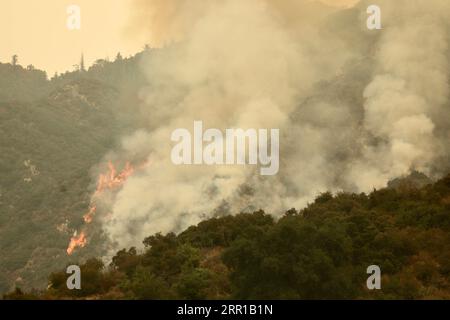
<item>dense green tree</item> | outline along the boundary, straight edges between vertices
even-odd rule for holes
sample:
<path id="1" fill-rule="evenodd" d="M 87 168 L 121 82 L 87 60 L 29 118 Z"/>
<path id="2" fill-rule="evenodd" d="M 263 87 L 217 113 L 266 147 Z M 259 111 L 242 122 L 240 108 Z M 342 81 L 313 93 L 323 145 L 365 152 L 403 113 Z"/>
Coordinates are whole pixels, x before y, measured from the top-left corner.
<path id="1" fill-rule="evenodd" d="M 11 299 L 33 298 L 50 299 L 59 298 L 182 299 L 212 299 L 223 298 L 263 299 L 450 299 L 450 247 L 449 212 L 450 176 L 433 184 L 405 188 L 401 181 L 394 187 L 374 191 L 369 194 L 323 193 L 315 201 L 300 211 L 292 209 L 276 221 L 263 211 L 211 218 L 191 227 L 179 234 L 155 234 L 144 239 L 145 250 L 139 254 L 135 248 L 121 250 L 113 257 L 110 268 L 105 268 L 100 260 L 90 259 L 80 266 L 83 274 L 82 290 L 72 292 L 66 288 L 67 274 L 63 271 L 50 274 L 49 281 L 51 285 L 45 292 L 29 294 L 17 289 L 4 297 Z M 366 288 L 367 267 L 374 264 L 380 266 L 382 273 L 382 290 L 371 290 Z"/>

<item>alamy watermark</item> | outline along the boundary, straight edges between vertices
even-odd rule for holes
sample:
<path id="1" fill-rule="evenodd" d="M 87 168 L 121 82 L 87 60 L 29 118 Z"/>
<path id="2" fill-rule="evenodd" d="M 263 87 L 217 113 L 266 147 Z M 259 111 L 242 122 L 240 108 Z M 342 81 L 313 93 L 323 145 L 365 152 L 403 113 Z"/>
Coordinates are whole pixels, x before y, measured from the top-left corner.
<path id="1" fill-rule="evenodd" d="M 79 5 L 72 4 L 67 7 L 66 12 L 68 16 L 67 18 L 66 25 L 69 30 L 81 30 L 81 9 Z M 381 8 L 377 5 L 373 4 L 368 6 L 366 11 L 369 16 L 366 22 L 367 28 L 370 30 L 378 30 L 382 29 L 381 20 Z"/>
<path id="2" fill-rule="evenodd" d="M 373 290 L 375 289 L 380 290 L 381 288 L 381 270 L 379 266 L 377 265 L 372 265 L 367 268 L 367 274 L 370 274 L 366 282 L 366 285 L 369 290 Z"/>
<path id="3" fill-rule="evenodd" d="M 375 5 L 370 5 L 367 9 L 367 14 L 369 14 L 369 16 L 366 22 L 367 28 L 370 30 L 378 30 L 382 29 L 381 20 L 381 10 L 379 6 Z"/>
<path id="4" fill-rule="evenodd" d="M 77 265 L 71 265 L 67 267 L 66 272 L 66 273 L 71 275 L 67 278 L 66 285 L 69 290 L 73 290 L 75 289 L 80 290 L 81 288 L 81 270 L 79 266 Z"/>
<path id="5" fill-rule="evenodd" d="M 69 5 L 66 10 L 66 11 L 68 15 L 66 23 L 67 28 L 70 30 L 80 30 L 81 28 L 81 10 L 80 6 L 76 5 Z"/>
<path id="6" fill-rule="evenodd" d="M 234 128 L 226 129 L 224 134 L 220 129 L 210 128 L 203 132 L 203 121 L 194 121 L 193 132 L 193 137 L 189 130 L 184 128 L 175 129 L 172 133 L 171 140 L 178 143 L 172 148 L 171 155 L 171 159 L 174 164 L 179 165 L 203 165 L 260 165 L 260 175 L 274 175 L 278 173 L 279 167 L 279 129 L 246 129 Z M 269 131 L 270 133 L 270 144 L 269 141 Z"/>

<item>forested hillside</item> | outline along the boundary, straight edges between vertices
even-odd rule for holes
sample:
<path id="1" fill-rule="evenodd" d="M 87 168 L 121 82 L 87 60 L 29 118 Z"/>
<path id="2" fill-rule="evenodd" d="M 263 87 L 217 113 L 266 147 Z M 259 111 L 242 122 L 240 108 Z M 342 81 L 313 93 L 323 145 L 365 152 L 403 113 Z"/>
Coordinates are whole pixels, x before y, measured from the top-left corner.
<path id="1" fill-rule="evenodd" d="M 66 270 L 50 274 L 48 290 L 24 293 L 20 288 L 3 297 L 7 299 L 174 299 L 217 299 L 222 298 L 267 299 L 450 299 L 450 176 L 423 187 L 416 187 L 419 174 L 415 173 L 412 179 L 397 180 L 394 187 L 374 191 L 369 194 L 322 194 L 306 208 L 298 212 L 292 209 L 277 221 L 262 211 L 210 219 L 189 228 L 180 234 L 152 235 L 143 240 L 146 250 L 138 253 L 134 247 L 117 252 L 110 265 L 104 265 L 99 259 L 91 258 L 81 266 L 83 289 L 70 291 L 66 285 Z M 370 291 L 366 287 L 367 267 L 374 264 L 380 266 L 382 274 L 382 289 Z"/>
<path id="2" fill-rule="evenodd" d="M 450 299 L 450 0 L 377 0 L 276 0 L 216 1 L 155 0 L 115 1 L 82 1 L 82 6 L 41 1 L 32 6 L 24 1 L 8 1 L 1 31 L 5 32 L 0 67 L 0 299 L 84 300 L 131 299 Z M 68 267 L 81 271 L 81 288 L 70 290 Z M 371 277 L 381 280 L 381 288 L 373 289 L 367 281 Z M 151 43 L 131 57 L 115 52 L 136 52 L 143 43 Z"/>
<path id="3" fill-rule="evenodd" d="M 19 65 L 0 64 L 0 293 L 7 299 L 216 299 L 224 298 L 261 299 L 344 299 L 424 299 L 435 298 L 450 299 L 450 175 L 435 183 L 423 174 L 414 171 L 408 178 L 393 179 L 385 189 L 375 190 L 369 194 L 323 193 L 302 211 L 290 210 L 277 220 L 278 212 L 233 213 L 206 220 L 178 234 L 150 234 L 143 241 L 145 249 L 125 248 L 115 254 L 111 263 L 102 262 L 105 253 L 101 231 L 93 234 L 87 247 L 71 256 L 66 255 L 68 241 L 83 223 L 83 215 L 88 210 L 95 180 L 93 171 L 123 135 L 139 128 L 141 119 L 136 111 L 142 104 L 138 89 L 149 85 L 139 68 L 140 58 L 152 54 L 148 48 L 143 52 L 127 59 L 118 55 L 114 61 L 99 60 L 88 70 L 80 69 L 47 79 L 46 74 L 31 66 L 24 68 Z M 70 291 L 66 286 L 66 265 L 81 264 L 83 289 Z M 369 291 L 366 287 L 366 268 L 371 265 L 379 265 L 382 273 L 382 290 Z M 360 95 L 347 93 L 353 85 L 344 76 L 338 83 L 347 99 L 354 105 L 362 104 Z M 336 100 L 341 96 L 330 95 L 329 100 Z"/>
<path id="4" fill-rule="evenodd" d="M 47 273 L 67 263 L 65 249 L 72 234 L 82 222 L 82 214 L 89 206 L 89 188 L 92 183 L 92 169 L 116 143 L 120 135 L 129 128 L 129 117 L 117 117 L 121 107 L 131 109 L 139 104 L 137 88 L 144 83 L 138 69 L 139 57 L 146 52 L 125 59 L 119 55 L 114 62 L 99 60 L 88 70 L 77 70 L 47 79 L 45 73 L 30 66 L 24 68 L 20 65 L 0 64 L 0 258 L 0 292 L 4 292 L 17 285 L 27 288 L 44 286 Z M 95 241 L 90 249 L 95 251 Z"/>

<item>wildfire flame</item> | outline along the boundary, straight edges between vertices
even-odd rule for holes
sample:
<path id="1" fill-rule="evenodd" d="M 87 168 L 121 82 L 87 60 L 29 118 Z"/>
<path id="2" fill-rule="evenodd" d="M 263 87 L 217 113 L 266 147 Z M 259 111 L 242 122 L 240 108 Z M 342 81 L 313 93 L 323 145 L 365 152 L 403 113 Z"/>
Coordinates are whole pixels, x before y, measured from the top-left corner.
<path id="1" fill-rule="evenodd" d="M 92 197 L 91 204 L 88 212 L 82 216 L 85 224 L 90 224 L 93 220 L 96 213 L 97 207 L 95 203 L 95 198 L 99 196 L 106 190 L 113 190 L 122 186 L 129 177 L 133 174 L 135 170 L 130 162 L 126 162 L 124 169 L 118 173 L 111 161 L 110 160 L 108 163 L 108 172 L 103 174 L 99 175 L 95 192 Z M 69 245 L 67 249 L 67 254 L 71 255 L 77 247 L 83 248 L 87 243 L 86 235 L 86 231 L 81 231 L 77 237 L 76 233 L 71 239 Z"/>
<path id="2" fill-rule="evenodd" d="M 127 162 L 124 169 L 118 175 L 116 169 L 113 164 L 109 161 L 108 166 L 109 172 L 105 174 L 100 174 L 97 185 L 96 191 L 94 196 L 98 196 L 100 194 L 105 190 L 112 190 L 116 188 L 121 186 L 127 179 L 129 177 L 134 173 L 134 169 L 129 162 Z"/>
<path id="3" fill-rule="evenodd" d="M 67 249 L 67 254 L 70 255 L 72 254 L 76 247 L 83 247 L 86 245 L 87 241 L 86 236 L 84 232 L 81 232 L 77 237 L 76 235 L 71 238 L 69 245 Z"/>
<path id="4" fill-rule="evenodd" d="M 88 213 L 86 213 L 83 217 L 85 223 L 87 224 L 91 223 L 96 212 L 96 207 L 94 204 L 90 209 Z"/>

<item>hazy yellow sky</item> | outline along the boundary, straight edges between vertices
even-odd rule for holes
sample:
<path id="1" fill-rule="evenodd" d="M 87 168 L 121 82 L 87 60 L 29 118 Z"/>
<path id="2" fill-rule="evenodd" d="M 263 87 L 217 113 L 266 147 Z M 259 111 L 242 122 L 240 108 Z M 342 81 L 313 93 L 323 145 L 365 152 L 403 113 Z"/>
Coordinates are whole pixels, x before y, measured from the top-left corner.
<path id="1" fill-rule="evenodd" d="M 339 6 L 348 7 L 352 6 L 358 2 L 360 0 L 319 0 L 322 2 L 329 5 L 335 6 Z"/>
<path id="2" fill-rule="evenodd" d="M 81 52 L 84 53 L 86 66 L 91 65 L 96 59 L 109 57 L 113 59 L 119 50 L 124 57 L 138 52 L 143 46 L 142 39 L 138 37 L 125 37 L 124 30 L 129 17 L 132 0 L 0 0 L 0 62 L 10 62 L 12 54 L 17 54 L 21 65 L 33 64 L 37 68 L 46 70 L 50 77 L 55 71 L 62 72 L 73 69 L 73 65 L 79 63 Z M 81 7 L 81 30 L 69 30 L 66 25 L 68 15 L 66 11 L 68 6 L 74 4 Z M 358 0 L 320 0 L 324 3 L 335 5 L 348 5 Z"/>
<path id="3" fill-rule="evenodd" d="M 127 20 L 130 0 L 0 0 L 0 62 L 10 62 L 12 54 L 17 54 L 21 65 L 33 64 L 38 68 L 47 70 L 50 75 L 56 71 L 61 72 L 71 68 L 80 61 L 81 52 L 84 52 L 86 65 L 90 65 L 94 60 L 107 57 L 114 58 L 119 50 L 125 56 L 136 52 L 144 45 L 127 40 L 123 33 L 124 26 Z M 70 4 L 75 4 L 81 7 L 81 30 L 69 30 L 66 25 L 68 15 L 66 11 Z"/>

